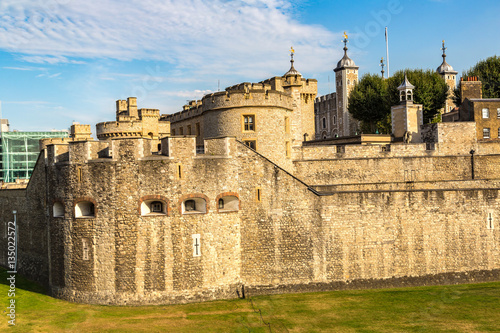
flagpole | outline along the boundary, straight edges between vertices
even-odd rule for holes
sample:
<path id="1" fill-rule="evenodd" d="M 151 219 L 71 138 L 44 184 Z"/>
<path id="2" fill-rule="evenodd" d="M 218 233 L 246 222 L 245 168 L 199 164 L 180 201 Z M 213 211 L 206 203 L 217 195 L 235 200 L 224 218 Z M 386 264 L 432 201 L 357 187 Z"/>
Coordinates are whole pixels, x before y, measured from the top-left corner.
<path id="1" fill-rule="evenodd" d="M 388 29 L 386 25 L 385 29 L 385 33 L 386 47 L 386 54 L 387 72 L 387 78 L 391 77 L 390 76 L 389 63 L 389 59 L 388 42 Z"/>

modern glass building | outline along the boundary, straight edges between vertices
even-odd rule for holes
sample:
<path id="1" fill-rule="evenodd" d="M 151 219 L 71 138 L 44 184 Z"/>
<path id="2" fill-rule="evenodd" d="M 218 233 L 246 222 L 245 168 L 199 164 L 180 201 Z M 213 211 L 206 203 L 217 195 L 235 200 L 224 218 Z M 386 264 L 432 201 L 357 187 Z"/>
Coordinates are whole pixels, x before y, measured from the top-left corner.
<path id="1" fill-rule="evenodd" d="M 39 154 L 39 140 L 44 138 L 63 137 L 68 137 L 68 131 L 54 131 L 38 132 L 4 131 L 6 128 L 8 131 L 8 125 L 2 127 L 0 134 L 0 181 L 7 182 L 15 182 L 16 179 L 29 179 L 31 175 Z"/>

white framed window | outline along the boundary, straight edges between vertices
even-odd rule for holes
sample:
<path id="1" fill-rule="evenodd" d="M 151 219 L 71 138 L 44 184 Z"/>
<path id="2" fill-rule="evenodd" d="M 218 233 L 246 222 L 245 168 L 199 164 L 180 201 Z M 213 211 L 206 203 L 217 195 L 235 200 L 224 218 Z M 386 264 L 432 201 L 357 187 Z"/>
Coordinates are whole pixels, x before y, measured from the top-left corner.
<path id="1" fill-rule="evenodd" d="M 483 108 L 482 111 L 482 118 L 485 119 L 489 118 L 489 108 Z"/>
<path id="2" fill-rule="evenodd" d="M 489 139 L 490 137 L 490 128 L 483 128 L 483 138 L 485 139 Z"/>
<path id="3" fill-rule="evenodd" d="M 500 108 L 497 108 L 497 118 L 500 118 Z"/>

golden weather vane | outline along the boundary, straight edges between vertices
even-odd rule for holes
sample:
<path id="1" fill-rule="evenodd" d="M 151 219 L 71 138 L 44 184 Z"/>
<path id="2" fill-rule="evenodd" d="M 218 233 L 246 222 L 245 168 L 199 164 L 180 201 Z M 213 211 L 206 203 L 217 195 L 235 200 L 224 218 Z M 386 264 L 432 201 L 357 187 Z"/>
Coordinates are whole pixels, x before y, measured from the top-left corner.
<path id="1" fill-rule="evenodd" d="M 296 53 L 295 52 L 293 48 L 293 46 L 291 46 L 290 52 L 292 53 Z"/>
<path id="2" fill-rule="evenodd" d="M 343 34 L 344 38 L 344 39 L 348 39 L 348 36 L 344 30 L 344 36 Z"/>

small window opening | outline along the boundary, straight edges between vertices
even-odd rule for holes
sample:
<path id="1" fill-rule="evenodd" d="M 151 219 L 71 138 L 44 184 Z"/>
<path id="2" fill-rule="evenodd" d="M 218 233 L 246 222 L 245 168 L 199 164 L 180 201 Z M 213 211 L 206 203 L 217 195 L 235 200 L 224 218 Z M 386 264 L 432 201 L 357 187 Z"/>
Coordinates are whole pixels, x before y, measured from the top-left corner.
<path id="1" fill-rule="evenodd" d="M 89 260 L 89 243 L 88 239 L 83 238 L 82 241 L 82 257 L 85 261 Z"/>
<path id="2" fill-rule="evenodd" d="M 196 209 L 196 202 L 193 200 L 186 200 L 185 203 L 185 210 L 186 212 L 195 211 Z"/>
<path id="3" fill-rule="evenodd" d="M 60 202 L 55 202 L 53 205 L 53 217 L 63 217 L 64 215 L 64 207 L 62 203 Z"/>
<path id="4" fill-rule="evenodd" d="M 151 212 L 163 212 L 163 204 L 161 202 L 157 201 L 151 203 Z"/>
<path id="5" fill-rule="evenodd" d="M 487 222 L 487 229 L 494 229 L 493 222 L 493 213 L 489 212 L 491 213 L 488 213 Z"/>
<path id="6" fill-rule="evenodd" d="M 195 198 L 186 200 L 182 203 L 182 207 L 181 208 L 182 214 L 195 214 L 206 213 L 207 211 L 207 204 L 204 198 L 198 197 Z"/>
<path id="7" fill-rule="evenodd" d="M 244 141 L 245 145 L 246 145 L 251 148 L 255 150 L 256 150 L 256 141 L 254 140 L 246 140 Z"/>
<path id="8" fill-rule="evenodd" d="M 182 165 L 180 164 L 177 165 L 177 170 L 178 178 L 181 179 L 182 179 Z"/>
<path id="9" fill-rule="evenodd" d="M 243 116 L 244 126 L 244 131 L 255 131 L 255 116 L 253 115 L 245 115 Z"/>
<path id="10" fill-rule="evenodd" d="M 193 255 L 194 257 L 198 257 L 201 256 L 201 239 L 200 234 L 194 234 L 192 235 L 193 243 Z"/>
<path id="11" fill-rule="evenodd" d="M 75 217 L 80 218 L 91 218 L 95 217 L 95 207 L 93 203 L 88 201 L 79 201 L 75 206 Z"/>
<path id="12" fill-rule="evenodd" d="M 261 202 L 261 198 L 262 200 L 261 195 L 262 195 L 261 190 L 262 189 L 258 188 L 256 190 L 256 198 L 257 202 Z"/>
<path id="13" fill-rule="evenodd" d="M 483 138 L 485 139 L 489 139 L 490 137 L 490 129 L 488 128 L 483 128 Z"/>
<path id="14" fill-rule="evenodd" d="M 77 179 L 78 183 L 81 183 L 82 181 L 82 169 L 83 168 L 79 167 L 77 169 Z"/>
<path id="15" fill-rule="evenodd" d="M 224 201 L 222 198 L 218 200 L 218 208 L 220 209 L 224 209 Z"/>

